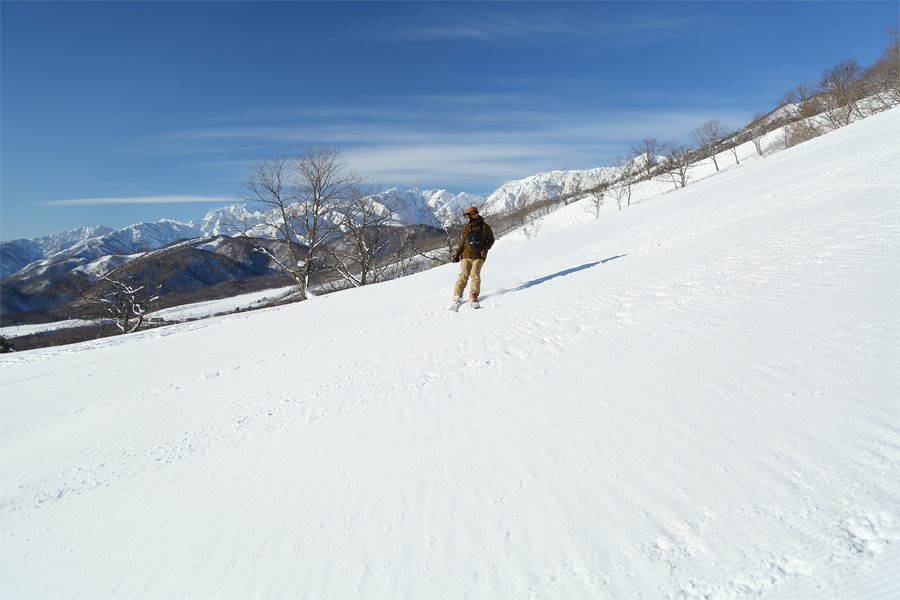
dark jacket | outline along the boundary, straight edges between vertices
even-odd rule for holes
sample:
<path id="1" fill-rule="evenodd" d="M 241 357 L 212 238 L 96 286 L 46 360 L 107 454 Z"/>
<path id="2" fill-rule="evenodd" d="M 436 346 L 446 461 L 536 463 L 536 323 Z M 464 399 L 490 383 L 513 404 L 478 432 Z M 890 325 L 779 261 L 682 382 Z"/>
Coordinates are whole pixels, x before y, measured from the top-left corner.
<path id="1" fill-rule="evenodd" d="M 490 249 L 494 242 L 494 236 L 490 226 L 486 224 L 480 215 L 473 221 L 466 223 L 462 231 L 462 240 L 456 252 L 456 256 L 462 259 L 473 259 L 486 258 L 487 250 Z M 471 246 L 470 239 L 474 241 L 476 247 Z M 484 256 L 480 253 L 484 251 Z"/>

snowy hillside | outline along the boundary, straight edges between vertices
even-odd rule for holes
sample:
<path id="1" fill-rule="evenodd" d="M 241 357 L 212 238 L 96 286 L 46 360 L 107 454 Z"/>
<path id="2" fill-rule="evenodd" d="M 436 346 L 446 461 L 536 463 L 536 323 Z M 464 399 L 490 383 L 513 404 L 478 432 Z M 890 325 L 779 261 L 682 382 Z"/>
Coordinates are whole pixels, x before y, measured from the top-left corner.
<path id="1" fill-rule="evenodd" d="M 485 264 L 482 310 L 445 311 L 458 270 L 456 265 L 279 308 L 217 318 L 122 337 L 0 356 L 0 595 L 5 598 L 783 598 L 895 598 L 900 596 L 900 231 L 899 108 L 766 158 L 752 161 L 619 211 L 607 206 L 595 221 L 577 203 L 549 215 L 537 238 L 509 236 L 498 241 Z"/>
<path id="2" fill-rule="evenodd" d="M 511 181 L 506 183 L 488 197 L 483 204 L 483 213 L 489 215 L 520 209 L 538 200 L 559 196 L 562 192 L 571 191 L 575 185 L 576 180 L 587 180 L 591 178 L 596 183 L 613 181 L 621 174 L 620 170 L 613 167 L 600 167 L 584 171 L 578 170 L 556 171 L 545 173 L 541 173 L 524 179 Z"/>

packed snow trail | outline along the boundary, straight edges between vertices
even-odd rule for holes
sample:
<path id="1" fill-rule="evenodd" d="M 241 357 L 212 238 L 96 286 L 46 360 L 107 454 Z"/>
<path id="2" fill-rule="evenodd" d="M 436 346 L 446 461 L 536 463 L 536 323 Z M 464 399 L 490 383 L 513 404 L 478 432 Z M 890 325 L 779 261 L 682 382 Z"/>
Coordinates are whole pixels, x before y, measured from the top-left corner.
<path id="1" fill-rule="evenodd" d="M 1 358 L 0 441 L 0 596 L 36 598 L 225 597 L 390 598 L 886 598 L 900 595 L 900 413 L 900 245 L 898 195 L 900 110 L 895 109 L 794 148 L 694 182 L 688 187 L 581 224 L 577 204 L 549 217 L 537 239 L 499 239 L 484 266 L 483 310 L 446 311 L 458 269 L 455 265 L 282 308 L 215 319 L 67 347 L 9 355 Z"/>

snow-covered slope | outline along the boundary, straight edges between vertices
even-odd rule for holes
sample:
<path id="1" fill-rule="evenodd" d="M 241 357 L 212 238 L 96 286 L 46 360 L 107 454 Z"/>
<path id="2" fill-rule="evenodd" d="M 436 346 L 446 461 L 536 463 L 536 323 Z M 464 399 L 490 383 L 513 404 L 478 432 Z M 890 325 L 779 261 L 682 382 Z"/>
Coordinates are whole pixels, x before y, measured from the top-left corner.
<path id="1" fill-rule="evenodd" d="M 454 265 L 277 309 L 236 315 L 71 346 L 2 356 L 0 410 L 0 583 L 3 597 L 532 598 L 891 598 L 900 596 L 900 413 L 900 248 L 898 108 L 773 156 L 744 164 L 679 190 L 588 221 L 577 204 L 552 214 L 536 239 L 508 236 L 497 243 L 484 268 L 484 309 L 445 311 L 458 269 Z"/>

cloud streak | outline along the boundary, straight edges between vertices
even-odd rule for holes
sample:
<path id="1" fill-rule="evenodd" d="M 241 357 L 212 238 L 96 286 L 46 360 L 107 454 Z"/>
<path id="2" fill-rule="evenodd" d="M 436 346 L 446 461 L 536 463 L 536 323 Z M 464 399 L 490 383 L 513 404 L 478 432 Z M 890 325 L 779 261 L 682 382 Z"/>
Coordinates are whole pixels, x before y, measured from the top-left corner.
<path id="1" fill-rule="evenodd" d="M 589 109 L 544 111 L 516 102 L 492 102 L 491 96 L 435 96 L 419 97 L 404 119 L 367 119 L 370 107 L 357 117 L 352 107 L 334 107 L 344 119 L 325 119 L 312 123 L 302 119 L 250 124 L 216 125 L 171 131 L 153 141 L 160 152 L 199 156 L 217 152 L 221 160 L 204 162 L 204 169 L 213 168 L 230 180 L 243 173 L 251 160 L 262 155 L 293 154 L 307 144 L 322 143 L 340 147 L 355 170 L 388 187 L 439 189 L 484 194 L 491 193 L 507 181 L 555 169 L 585 169 L 611 164 L 616 155 L 626 155 L 643 137 L 652 136 L 661 141 L 686 140 L 689 131 L 714 115 L 728 123 L 740 124 L 740 114 L 733 110 L 711 111 L 706 109 L 593 111 Z M 443 113 L 443 119 L 436 118 L 434 106 Z"/>
<path id="2" fill-rule="evenodd" d="M 465 19 L 450 14 L 434 19 L 434 25 L 422 25 L 392 32 L 391 35 L 398 35 L 420 40 L 473 41 L 493 43 L 513 42 L 524 43 L 550 43 L 560 38 L 567 40 L 596 40 L 598 36 L 613 45 L 632 45 L 644 42 L 648 37 L 681 32 L 696 22 L 696 18 L 686 17 L 658 17 L 651 15 L 621 15 L 611 11 L 589 12 L 574 18 L 566 11 L 542 11 L 538 14 L 513 18 L 506 12 L 499 13 L 477 11 Z"/>
<path id="3" fill-rule="evenodd" d="M 40 205 L 51 206 L 78 206 L 103 205 L 159 204 L 207 203 L 222 203 L 233 202 L 234 198 L 189 196 L 160 196 L 156 197 L 105 198 L 67 199 L 69 200 L 55 200 L 36 202 Z"/>

